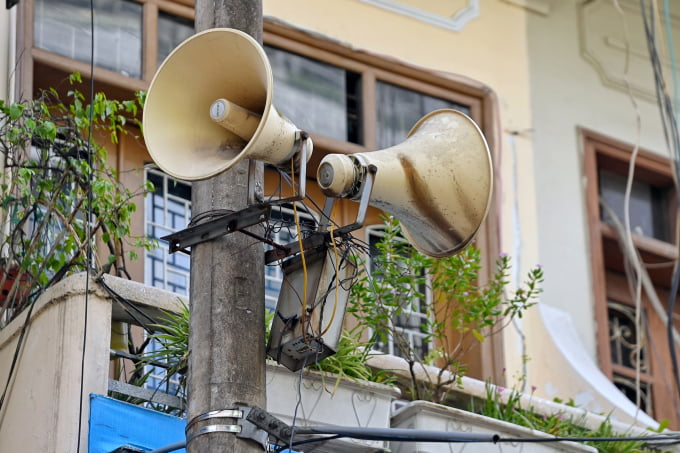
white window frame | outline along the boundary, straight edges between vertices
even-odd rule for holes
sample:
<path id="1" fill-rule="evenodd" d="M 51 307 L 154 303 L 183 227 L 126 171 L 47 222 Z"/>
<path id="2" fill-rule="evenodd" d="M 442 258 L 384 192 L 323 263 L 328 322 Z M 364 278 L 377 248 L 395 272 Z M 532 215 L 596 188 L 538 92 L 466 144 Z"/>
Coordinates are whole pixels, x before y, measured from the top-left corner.
<path id="1" fill-rule="evenodd" d="M 422 344 L 427 346 L 427 350 L 424 351 L 425 355 L 431 350 L 431 342 L 426 341 L 426 337 L 431 334 L 428 332 L 423 332 L 422 325 L 432 320 L 432 314 L 419 311 L 414 311 L 404 307 L 404 315 L 409 316 L 415 316 L 422 320 L 418 329 L 395 325 L 390 319 L 390 325 L 386 337 L 386 344 L 382 347 L 376 344 L 375 350 L 392 355 L 399 355 L 398 346 L 396 346 L 393 337 L 392 332 L 396 330 L 407 336 L 410 347 L 416 350 L 420 349 L 414 344 L 414 338 L 422 338 Z M 380 225 L 369 225 L 365 227 L 366 237 L 366 243 L 371 245 L 371 236 L 384 237 L 384 226 Z M 428 282 L 425 289 L 425 306 L 431 305 L 432 297 L 431 290 L 431 286 Z M 372 257 L 369 252 L 366 261 L 366 271 L 372 274 Z M 405 244 L 407 239 L 402 239 Z M 374 334 L 371 330 L 369 334 Z M 427 276 L 429 282 L 429 276 Z"/>
<path id="2" fill-rule="evenodd" d="M 167 245 L 161 241 L 160 247 L 153 251 L 146 251 L 144 256 L 145 284 L 174 292 L 188 297 L 190 289 L 190 271 L 188 266 L 184 269 L 171 263 Z M 145 180 L 149 181 L 147 176 L 151 173 L 163 180 L 162 192 L 163 204 L 163 218 L 167 220 L 172 213 L 167 209 L 172 202 L 184 206 L 184 220 L 183 225 L 187 225 L 191 218 L 191 199 L 186 199 L 168 193 L 168 184 L 175 182 L 172 178 L 161 171 L 150 168 L 145 168 Z M 170 226 L 153 222 L 150 216 L 154 205 L 153 199 L 157 194 L 149 194 L 145 201 L 145 231 L 148 236 L 152 227 L 164 229 L 170 234 L 180 231 Z M 162 286 L 154 285 L 155 276 L 152 274 L 153 268 L 149 261 L 158 260 L 163 267 Z M 185 291 L 175 291 L 176 284 L 172 283 L 172 275 L 185 279 L 186 284 Z M 176 183 L 191 185 L 183 180 Z"/>

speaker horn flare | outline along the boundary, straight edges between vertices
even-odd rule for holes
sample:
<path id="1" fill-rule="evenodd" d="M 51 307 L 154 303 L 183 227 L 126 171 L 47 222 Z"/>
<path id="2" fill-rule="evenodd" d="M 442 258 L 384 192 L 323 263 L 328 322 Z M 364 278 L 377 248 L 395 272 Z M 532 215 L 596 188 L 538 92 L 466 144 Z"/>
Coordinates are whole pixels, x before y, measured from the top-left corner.
<path id="1" fill-rule="evenodd" d="M 308 160 L 312 152 L 312 141 L 289 120 L 279 113 L 273 104 L 273 75 L 268 59 L 260 44 L 247 34 L 234 29 L 218 28 L 204 31 L 191 37 L 175 48 L 159 68 L 149 87 L 143 114 L 143 128 L 148 151 L 157 165 L 168 174 L 178 179 L 195 180 L 208 178 L 229 169 L 245 158 L 257 160 L 289 169 L 288 162 L 306 145 Z"/>
<path id="2" fill-rule="evenodd" d="M 370 205 L 389 213 L 398 219 L 409 242 L 419 251 L 433 257 L 449 256 L 461 250 L 472 241 L 488 212 L 492 193 L 492 164 L 487 142 L 478 127 L 469 117 L 455 110 L 445 109 L 427 114 L 413 127 L 405 141 L 395 146 L 378 151 L 348 155 L 330 154 L 322 160 L 316 177 L 322 190 L 327 196 L 355 199 L 359 197 L 368 172 L 375 172 L 375 178 L 369 200 Z"/>

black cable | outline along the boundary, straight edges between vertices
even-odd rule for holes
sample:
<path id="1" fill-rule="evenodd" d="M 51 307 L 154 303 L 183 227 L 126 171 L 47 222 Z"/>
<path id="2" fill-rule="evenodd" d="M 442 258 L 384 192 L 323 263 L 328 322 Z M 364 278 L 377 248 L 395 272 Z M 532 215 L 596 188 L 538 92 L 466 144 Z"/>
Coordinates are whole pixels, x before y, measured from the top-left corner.
<path id="1" fill-rule="evenodd" d="M 32 312 L 36 304 L 36 300 L 30 303 L 26 318 L 22 327 L 21 332 L 19 336 L 10 367 L 6 384 L 1 397 L 0 398 L 0 409 L 2 409 L 16 366 L 18 362 L 19 356 L 25 335 L 29 327 L 32 314 Z"/>
<path id="2" fill-rule="evenodd" d="M 680 441 L 680 435 L 655 435 L 653 436 L 599 437 L 558 437 L 536 438 L 508 438 L 500 437 L 496 443 L 542 443 L 565 442 L 638 442 L 651 443 L 662 442 L 673 441 L 670 443 L 676 443 Z"/>
<path id="3" fill-rule="evenodd" d="M 90 42 L 91 46 L 90 59 L 90 102 L 87 147 L 87 161 L 89 169 L 89 181 L 87 193 L 87 216 L 85 224 L 87 245 L 86 250 L 86 275 L 84 305 L 84 318 L 80 378 L 79 407 L 77 446 L 77 453 L 81 452 L 81 441 L 83 410 L 84 382 L 87 337 L 88 317 L 89 295 L 89 285 L 92 254 L 91 224 L 93 195 L 92 190 L 93 167 L 92 144 L 92 130 L 94 94 L 94 63 L 95 41 L 94 36 L 95 32 L 94 15 L 94 0 L 90 0 L 90 29 L 91 37 Z"/>
<path id="4" fill-rule="evenodd" d="M 313 443 L 324 442 L 331 440 L 343 438 L 343 436 L 339 435 L 333 435 L 321 438 L 320 437 L 307 439 L 306 440 L 298 441 L 293 443 L 293 447 L 298 447 L 302 445 Z M 277 452 L 281 452 L 283 449 L 290 448 L 287 446 L 282 446 L 277 449 Z"/>
<path id="5" fill-rule="evenodd" d="M 324 427 L 300 429 L 307 435 L 327 431 L 339 432 L 338 434 L 326 435 L 302 440 L 294 442 L 290 445 L 276 446 L 274 451 L 278 452 L 305 444 L 325 442 L 336 439 L 349 438 L 368 440 L 375 440 L 409 442 L 465 443 L 513 443 L 517 444 L 532 443 L 577 442 L 643 442 L 650 445 L 673 445 L 680 442 L 680 435 L 666 435 L 619 437 L 556 437 L 534 438 L 505 438 L 495 434 L 483 434 L 464 432 L 453 432 L 427 431 L 411 429 L 381 428 Z M 149 452 L 170 452 L 185 447 L 186 442 L 182 441 Z"/>
<path id="6" fill-rule="evenodd" d="M 657 49 L 655 45 L 655 31 L 653 18 L 648 18 L 644 0 L 640 0 L 643 23 L 655 80 L 655 86 L 661 117 L 664 132 L 668 146 L 672 149 L 674 157 L 678 160 L 680 149 L 680 134 L 670 98 L 664 94 L 664 81 Z M 680 279 L 680 263 L 676 262 L 674 268 L 671 285 L 671 290 L 668 297 L 666 332 L 674 379 L 677 392 L 680 396 L 680 368 L 675 347 L 673 318 Z M 670 126 L 670 144 L 668 134 L 668 122 Z M 653 16 L 654 10 L 650 4 L 650 11 Z M 678 198 L 678 207 L 680 211 L 680 198 Z"/>
<path id="7" fill-rule="evenodd" d="M 486 433 L 423 430 L 396 428 L 347 427 L 324 426 L 320 427 L 301 428 L 295 433 L 314 435 L 314 434 L 331 435 L 356 439 L 369 440 L 420 442 L 453 443 L 497 443 L 502 439 L 498 434 Z M 323 438 L 318 441 L 327 440 Z"/>
<path id="8" fill-rule="evenodd" d="M 591 437 L 559 437 L 521 438 L 503 437 L 497 434 L 461 432 L 437 431 L 391 428 L 337 427 L 333 426 L 301 428 L 297 430 L 296 434 L 307 435 L 333 435 L 337 438 L 351 438 L 355 439 L 412 442 L 463 443 L 543 443 L 566 442 L 643 442 L 651 445 L 656 444 L 667 445 L 680 442 L 680 434 L 667 435 Z M 328 441 L 327 436 L 299 441 L 306 443 Z M 300 443 L 292 443 L 294 447 Z"/>
<path id="9" fill-rule="evenodd" d="M 157 320 L 153 318 L 127 299 L 122 296 L 110 287 L 106 282 L 103 275 L 95 281 L 106 290 L 113 299 L 119 303 L 130 317 L 140 326 L 149 333 L 153 333 L 155 331 L 149 327 L 135 315 L 131 311 L 135 311 L 145 318 L 152 324 L 157 324 Z"/>
<path id="10" fill-rule="evenodd" d="M 677 123 L 670 98 L 664 94 L 663 72 L 661 70 L 659 57 L 654 40 L 654 21 L 649 19 L 647 15 L 644 0 L 639 0 L 642 11 L 642 16 L 652 67 L 654 71 L 654 78 L 658 103 L 661 110 L 661 121 L 664 127 L 664 135 L 668 134 L 666 121 L 670 122 L 672 150 L 676 161 L 678 160 L 680 149 L 680 136 Z M 666 328 L 666 334 L 676 389 L 680 395 L 680 371 L 673 333 L 673 316 L 675 312 L 675 302 L 678 292 L 678 286 L 680 282 L 680 263 L 676 262 L 671 283 L 671 290 L 668 296 L 668 306 Z M 678 207 L 680 210 L 680 198 L 678 198 Z M 653 14 L 653 10 L 650 4 L 650 10 Z M 666 135 L 666 142 L 668 143 L 668 136 Z M 676 170 L 676 177 L 680 176 Z"/>

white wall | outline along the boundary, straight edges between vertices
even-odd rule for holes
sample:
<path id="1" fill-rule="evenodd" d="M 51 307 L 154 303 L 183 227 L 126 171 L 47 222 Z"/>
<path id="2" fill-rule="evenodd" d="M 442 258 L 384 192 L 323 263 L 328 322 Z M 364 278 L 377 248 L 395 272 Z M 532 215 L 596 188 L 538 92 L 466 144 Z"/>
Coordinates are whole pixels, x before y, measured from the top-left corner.
<path id="1" fill-rule="evenodd" d="M 611 0 L 596 0 L 586 5 L 576 0 L 543 2 L 550 6 L 548 15 L 530 14 L 527 22 L 529 39 L 529 62 L 531 86 L 532 132 L 535 171 L 539 251 L 546 276 L 542 301 L 570 313 L 581 340 L 592 357 L 596 358 L 596 345 L 586 208 L 585 204 L 582 149 L 578 128 L 584 127 L 630 143 L 636 142 L 635 111 L 623 83 L 616 85 L 615 80 L 624 80 L 625 56 L 620 44 L 625 42 L 620 14 L 615 10 Z M 641 18 L 634 10 L 636 2 L 621 0 L 629 30 L 629 39 L 631 43 L 630 82 L 641 89 L 651 90 L 653 86 L 648 66 L 646 45 L 641 39 Z M 642 121 L 640 145 L 651 150 L 666 153 L 656 104 L 641 95 L 635 95 Z"/>
<path id="2" fill-rule="evenodd" d="M 13 86 L 10 77 L 14 68 L 15 50 L 15 35 L 16 13 L 16 6 L 8 11 L 4 6 L 0 8 L 0 99 L 6 100 L 12 100 L 11 94 L 13 90 Z"/>

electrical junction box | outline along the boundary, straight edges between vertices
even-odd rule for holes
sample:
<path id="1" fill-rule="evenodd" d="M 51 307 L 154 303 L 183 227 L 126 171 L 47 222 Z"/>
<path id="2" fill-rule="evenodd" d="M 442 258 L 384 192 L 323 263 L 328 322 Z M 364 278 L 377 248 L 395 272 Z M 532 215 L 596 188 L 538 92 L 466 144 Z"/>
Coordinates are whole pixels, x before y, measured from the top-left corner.
<path id="1" fill-rule="evenodd" d="M 282 267 L 284 275 L 266 353 L 272 358 L 292 371 L 314 364 L 336 352 L 342 331 L 343 324 L 350 287 L 356 274 L 356 267 L 346 249 L 335 248 L 325 245 L 310 252 L 305 252 L 304 258 L 299 254 L 283 262 Z M 304 275 L 306 271 L 307 277 L 306 299 L 303 299 Z"/>

